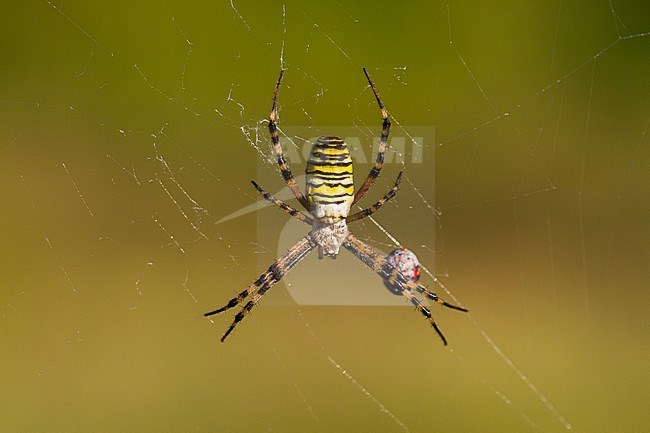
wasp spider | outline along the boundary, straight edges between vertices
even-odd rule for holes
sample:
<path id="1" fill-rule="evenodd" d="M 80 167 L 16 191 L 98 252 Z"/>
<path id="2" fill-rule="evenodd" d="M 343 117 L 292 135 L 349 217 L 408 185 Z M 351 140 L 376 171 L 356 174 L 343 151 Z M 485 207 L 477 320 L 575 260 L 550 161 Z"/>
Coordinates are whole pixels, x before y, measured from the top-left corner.
<path id="1" fill-rule="evenodd" d="M 274 263 L 248 287 L 222 307 L 204 314 L 210 316 L 232 308 L 248 300 L 236 315 L 232 323 L 221 339 L 222 343 L 259 301 L 266 292 L 314 249 L 318 249 L 319 258 L 328 257 L 335 259 L 341 246 L 349 251 L 397 290 L 426 318 L 446 345 L 447 341 L 434 320 L 430 311 L 413 293 L 417 292 L 442 306 L 466 312 L 465 308 L 448 303 L 421 285 L 403 275 L 387 259 L 348 231 L 348 224 L 371 215 L 396 194 L 403 174 L 400 172 L 392 188 L 378 201 L 371 206 L 358 212 L 350 214 L 351 207 L 359 201 L 373 184 L 381 171 L 391 124 L 388 114 L 368 73 L 364 67 L 364 73 L 378 103 L 383 121 L 379 148 L 374 166 L 359 189 L 354 193 L 353 176 L 353 166 L 348 146 L 341 138 L 334 136 L 319 137 L 311 150 L 306 167 L 306 195 L 302 194 L 285 159 L 278 135 L 277 124 L 277 100 L 283 76 L 282 70 L 276 85 L 268 125 L 274 152 L 283 178 L 299 203 L 309 212 L 308 216 L 268 193 L 253 181 L 254 186 L 264 198 L 297 219 L 311 226 L 311 230 Z"/>

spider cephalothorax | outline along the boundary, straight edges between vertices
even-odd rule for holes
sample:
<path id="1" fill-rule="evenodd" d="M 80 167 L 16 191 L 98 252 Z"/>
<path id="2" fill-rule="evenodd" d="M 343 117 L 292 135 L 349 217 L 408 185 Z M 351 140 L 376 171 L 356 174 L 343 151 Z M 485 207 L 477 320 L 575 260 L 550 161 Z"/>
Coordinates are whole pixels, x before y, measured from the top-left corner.
<path id="1" fill-rule="evenodd" d="M 314 219 L 313 228 L 309 233 L 314 242 L 318 245 L 319 253 L 319 258 L 323 258 L 325 256 L 335 259 L 341 246 L 348 236 L 349 232 L 345 218 L 333 223 L 324 222 L 322 219 Z"/>
<path id="2" fill-rule="evenodd" d="M 351 207 L 362 198 L 378 176 L 382 167 L 390 129 L 389 116 L 365 67 L 364 72 L 381 111 L 383 122 L 379 148 L 374 166 L 359 189 L 354 194 L 353 165 L 347 144 L 337 136 L 326 136 L 318 138 L 311 150 L 306 167 L 306 195 L 302 194 L 284 157 L 277 130 L 277 100 L 284 71 L 281 71 L 274 93 L 272 109 L 269 118 L 269 128 L 275 156 L 282 175 L 296 199 L 310 214 L 306 215 L 264 191 L 256 182 L 251 182 L 264 198 L 313 228 L 303 238 L 278 259 L 251 285 L 219 309 L 206 313 L 205 317 L 216 314 L 238 305 L 248 298 L 249 300 L 236 315 L 234 321 L 220 340 L 223 341 L 269 289 L 314 249 L 318 248 L 320 258 L 327 257 L 336 258 L 342 245 L 398 291 L 427 318 L 445 344 L 446 340 L 429 311 L 412 292 L 417 292 L 445 307 L 467 312 L 465 308 L 449 304 L 415 281 L 404 276 L 383 256 L 349 232 L 347 224 L 371 215 L 396 194 L 402 177 L 401 171 L 393 186 L 384 197 L 370 207 L 349 215 Z"/>

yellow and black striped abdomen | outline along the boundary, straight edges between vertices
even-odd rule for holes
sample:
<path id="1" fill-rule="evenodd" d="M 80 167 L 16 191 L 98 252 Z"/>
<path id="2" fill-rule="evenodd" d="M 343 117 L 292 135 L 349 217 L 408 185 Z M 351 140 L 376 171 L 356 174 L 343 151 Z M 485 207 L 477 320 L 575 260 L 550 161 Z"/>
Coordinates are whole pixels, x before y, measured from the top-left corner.
<path id="1" fill-rule="evenodd" d="M 312 215 L 327 222 L 332 223 L 344 218 L 348 215 L 354 195 L 353 172 L 353 164 L 347 144 L 339 137 L 328 136 L 318 138 L 311 151 L 306 168 L 306 193 Z"/>

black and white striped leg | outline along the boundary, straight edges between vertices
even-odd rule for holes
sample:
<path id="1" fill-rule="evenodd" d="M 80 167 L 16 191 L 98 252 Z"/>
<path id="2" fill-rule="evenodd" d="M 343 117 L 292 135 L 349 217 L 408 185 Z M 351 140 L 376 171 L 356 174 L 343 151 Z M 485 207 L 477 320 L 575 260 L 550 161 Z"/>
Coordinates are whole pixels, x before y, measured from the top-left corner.
<path id="1" fill-rule="evenodd" d="M 384 162 L 384 154 L 387 147 L 388 135 L 389 137 L 391 123 L 386 109 L 374 84 L 366 68 L 363 68 L 364 73 L 375 96 L 380 110 L 383 121 L 379 147 L 375 163 L 366 179 L 355 195 L 353 201 L 352 205 L 356 204 L 365 194 L 367 190 L 371 187 L 377 177 L 378 177 Z"/>
<path id="2" fill-rule="evenodd" d="M 411 281 L 406 281 L 405 285 L 414 290 L 422 294 L 429 299 L 445 307 L 452 309 L 458 310 L 464 312 L 469 312 L 466 308 L 448 303 L 448 302 L 443 300 L 436 294 L 428 290 L 423 286 Z"/>
<path id="3" fill-rule="evenodd" d="M 428 309 L 414 296 L 411 290 L 413 289 L 421 293 L 427 293 L 434 296 L 432 299 L 444 306 L 466 312 L 467 310 L 461 307 L 458 307 L 441 300 L 438 296 L 415 283 L 411 282 L 388 263 L 385 257 L 377 252 L 371 247 L 360 240 L 350 233 L 342 245 L 383 279 L 388 281 L 400 289 L 402 293 L 429 322 L 440 337 L 445 345 L 447 345 L 447 341 Z"/>
<path id="4" fill-rule="evenodd" d="M 347 223 L 349 223 L 362 219 L 371 215 L 375 212 L 384 204 L 389 200 L 393 198 L 396 194 L 400 184 L 402 176 L 402 172 L 400 172 L 396 180 L 394 185 L 385 196 L 370 207 L 362 210 L 351 215 L 346 218 Z"/>
<path id="5" fill-rule="evenodd" d="M 274 93 L 272 108 L 269 117 L 269 130 L 273 147 L 274 153 L 276 157 L 279 168 L 284 179 L 291 191 L 304 208 L 309 211 L 309 206 L 308 202 L 296 184 L 289 166 L 285 159 L 278 135 L 277 124 L 276 126 L 277 114 L 277 100 L 284 72 L 282 69 L 279 76 Z"/>
<path id="6" fill-rule="evenodd" d="M 417 292 L 429 299 L 445 307 L 464 312 L 469 312 L 466 308 L 452 304 L 442 299 L 434 292 L 430 291 L 420 284 L 409 279 L 400 273 L 398 269 L 389 265 L 386 259 L 386 263 L 390 268 L 390 270 L 387 277 L 383 277 L 386 282 L 391 286 L 396 285 L 404 286 L 410 290 Z"/>
<path id="7" fill-rule="evenodd" d="M 409 290 L 417 292 L 429 299 L 445 307 L 465 312 L 469 312 L 466 308 L 451 304 L 443 300 L 435 293 L 427 289 L 423 286 L 407 278 L 400 273 L 397 268 L 393 267 L 392 268 L 387 278 L 384 278 L 389 285 L 396 285 L 394 284 L 402 285 L 408 288 Z"/>
<path id="8" fill-rule="evenodd" d="M 312 251 L 317 245 L 312 239 L 310 235 L 307 235 L 293 246 L 283 255 L 279 258 L 252 284 L 222 307 L 204 314 L 204 316 L 209 316 L 220 313 L 241 304 L 244 300 L 250 296 L 249 300 L 236 315 L 232 323 L 221 339 L 222 343 L 228 336 L 260 300 L 263 295 L 275 284 L 283 278 L 286 274 Z"/>
<path id="9" fill-rule="evenodd" d="M 293 217 L 309 225 L 313 225 L 313 218 L 307 216 L 296 209 L 288 205 L 267 192 L 262 188 L 254 181 L 251 181 L 254 186 L 261 194 L 266 200 L 277 206 L 284 211 L 288 213 Z"/>

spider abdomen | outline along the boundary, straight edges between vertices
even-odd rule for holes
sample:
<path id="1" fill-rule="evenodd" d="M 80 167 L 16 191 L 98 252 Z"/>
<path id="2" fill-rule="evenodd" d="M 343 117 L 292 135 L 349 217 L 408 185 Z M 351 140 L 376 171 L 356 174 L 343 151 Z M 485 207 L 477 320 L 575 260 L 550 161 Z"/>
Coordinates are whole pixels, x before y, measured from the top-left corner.
<path id="1" fill-rule="evenodd" d="M 332 223 L 347 217 L 354 197 L 353 166 L 348 146 L 340 137 L 327 136 L 318 138 L 311 150 L 306 167 L 306 194 L 312 215 L 317 218 Z"/>

